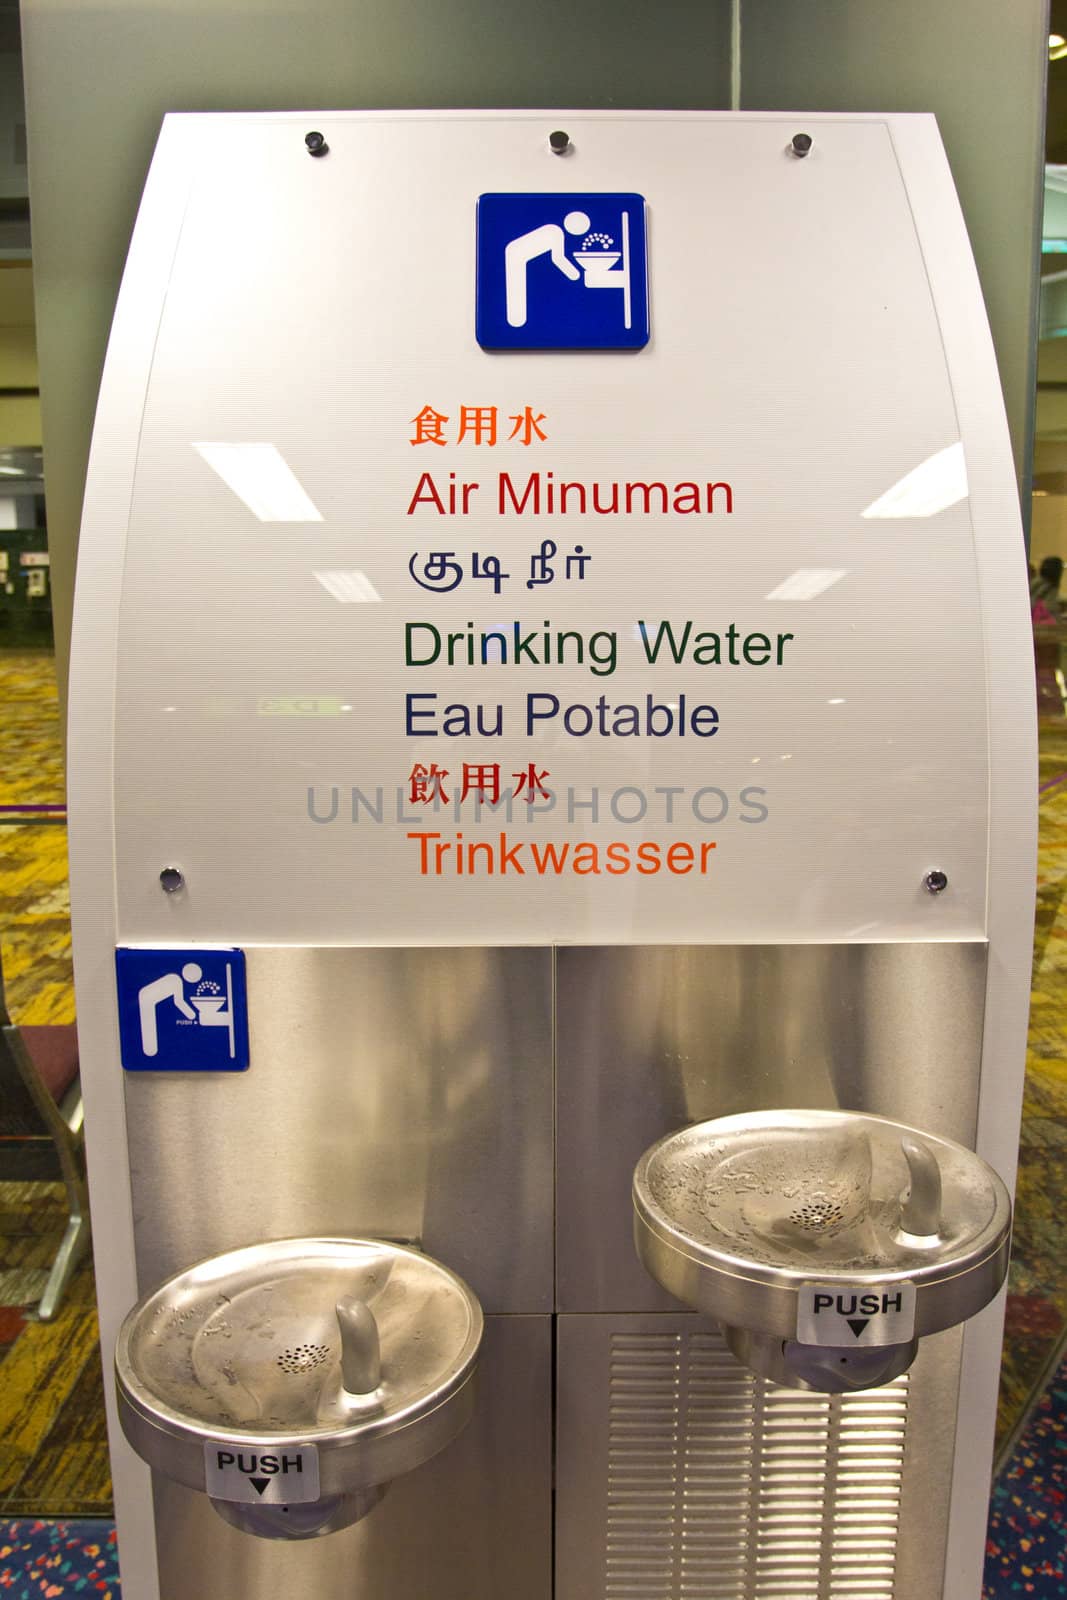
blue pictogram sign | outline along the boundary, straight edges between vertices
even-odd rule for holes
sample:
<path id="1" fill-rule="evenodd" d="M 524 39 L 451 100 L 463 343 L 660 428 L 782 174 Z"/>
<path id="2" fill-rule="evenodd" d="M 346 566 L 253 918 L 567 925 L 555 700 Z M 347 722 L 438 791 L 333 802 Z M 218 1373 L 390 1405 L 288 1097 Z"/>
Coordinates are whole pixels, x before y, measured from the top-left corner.
<path id="1" fill-rule="evenodd" d="M 184 949 L 120 948 L 115 952 L 122 1066 L 129 1071 L 243 1071 L 249 1066 L 249 1055 L 244 952 L 237 949 L 200 948 Z"/>
<path id="2" fill-rule="evenodd" d="M 644 198 L 635 193 L 567 194 L 489 194 L 479 196 L 477 219 L 476 333 L 479 344 L 485 349 L 637 349 L 648 343 L 649 331 Z"/>

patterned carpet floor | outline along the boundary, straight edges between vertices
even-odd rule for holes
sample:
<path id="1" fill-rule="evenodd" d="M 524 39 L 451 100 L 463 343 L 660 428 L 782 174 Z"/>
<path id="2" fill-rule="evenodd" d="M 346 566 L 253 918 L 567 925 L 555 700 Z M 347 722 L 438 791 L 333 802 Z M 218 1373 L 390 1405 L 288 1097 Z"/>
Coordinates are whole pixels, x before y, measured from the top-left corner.
<path id="1" fill-rule="evenodd" d="M 62 734 L 53 657 L 48 652 L 0 653 L 0 872 L 0 936 L 6 992 L 11 1013 L 20 1024 L 73 1022 L 74 1002 L 71 963 L 66 833 L 63 809 L 32 812 L 24 807 L 64 807 Z"/>
<path id="2" fill-rule="evenodd" d="M 47 1324 L 35 1321 L 32 1309 L 40 1295 L 65 1222 L 64 1191 L 60 1185 L 32 1183 L 0 1183 L 0 1401 L 0 1517 L 111 1515 L 112 1499 L 104 1413 L 103 1381 L 91 1261 L 81 1263 L 55 1319 Z"/>
<path id="3" fill-rule="evenodd" d="M 35 1520 L 0 1523 L 0 1591 L 7 1600 L 50 1600 L 80 1594 L 86 1600 L 117 1600 L 121 1593 L 118 1575 L 117 1548 L 113 1522 L 101 1521 L 54 1522 Z"/>
<path id="4" fill-rule="evenodd" d="M 1034 1411 L 1006 1465 L 994 1484 L 989 1520 L 983 1600 L 1014 1600 L 1022 1595 L 1033 1600 L 1063 1600 L 1067 1595 L 1067 1519 L 1067 1361 L 1063 1361 Z"/>
<path id="5" fill-rule="evenodd" d="M 1036 1392 L 1042 1388 L 1067 1331 L 1067 903 L 1067 725 L 1041 719 L 1039 779 L 1039 847 L 1032 997 L 1011 1267 L 998 1418 L 998 1438 L 1001 1454 L 1009 1448 Z"/>

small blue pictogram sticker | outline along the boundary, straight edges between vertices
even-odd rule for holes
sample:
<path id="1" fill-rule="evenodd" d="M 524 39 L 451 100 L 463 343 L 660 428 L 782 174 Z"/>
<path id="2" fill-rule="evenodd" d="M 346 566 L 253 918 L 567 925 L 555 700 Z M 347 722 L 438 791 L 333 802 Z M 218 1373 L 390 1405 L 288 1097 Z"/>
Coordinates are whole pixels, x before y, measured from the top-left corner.
<path id="1" fill-rule="evenodd" d="M 564 349 L 581 350 L 638 349 L 648 343 L 649 328 L 644 197 L 636 193 L 566 194 L 520 194 L 488 193 L 478 199 L 477 238 L 476 335 L 481 347 L 494 350 Z"/>
<path id="2" fill-rule="evenodd" d="M 241 950 L 204 947 L 188 949 L 120 948 L 115 952 L 122 1066 L 128 1071 L 244 1071 L 249 1065 L 248 1029 L 244 954 Z"/>

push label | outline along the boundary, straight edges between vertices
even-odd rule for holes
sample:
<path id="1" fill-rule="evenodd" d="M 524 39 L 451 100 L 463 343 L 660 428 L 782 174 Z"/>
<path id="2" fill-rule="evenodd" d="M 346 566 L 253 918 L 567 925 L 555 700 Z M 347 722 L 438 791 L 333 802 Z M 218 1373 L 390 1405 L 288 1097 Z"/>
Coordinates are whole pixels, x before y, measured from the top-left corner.
<path id="1" fill-rule="evenodd" d="M 916 1289 L 913 1282 L 896 1282 L 890 1285 L 847 1286 L 824 1283 L 802 1284 L 798 1297 L 797 1340 L 808 1345 L 843 1347 L 880 1347 L 910 1342 L 914 1336 Z"/>
<path id="2" fill-rule="evenodd" d="M 206 1441 L 205 1448 L 206 1493 L 213 1498 L 239 1503 L 284 1505 L 314 1502 L 319 1499 L 319 1467 L 316 1446 L 310 1445 L 295 1447 L 258 1449 L 252 1445 L 242 1447 L 220 1441 Z"/>

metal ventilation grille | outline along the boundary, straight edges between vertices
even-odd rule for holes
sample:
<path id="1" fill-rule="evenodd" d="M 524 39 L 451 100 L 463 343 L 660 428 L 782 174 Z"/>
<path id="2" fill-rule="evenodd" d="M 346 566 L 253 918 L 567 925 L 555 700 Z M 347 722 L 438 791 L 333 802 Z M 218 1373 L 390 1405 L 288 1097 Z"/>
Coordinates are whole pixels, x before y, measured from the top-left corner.
<path id="1" fill-rule="evenodd" d="M 834 1397 L 781 1388 L 757 1377 L 738 1364 L 715 1333 L 614 1333 L 611 1340 L 605 1581 L 604 1600 L 893 1600 L 907 1406 L 907 1375 L 881 1389 Z"/>

